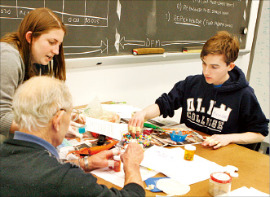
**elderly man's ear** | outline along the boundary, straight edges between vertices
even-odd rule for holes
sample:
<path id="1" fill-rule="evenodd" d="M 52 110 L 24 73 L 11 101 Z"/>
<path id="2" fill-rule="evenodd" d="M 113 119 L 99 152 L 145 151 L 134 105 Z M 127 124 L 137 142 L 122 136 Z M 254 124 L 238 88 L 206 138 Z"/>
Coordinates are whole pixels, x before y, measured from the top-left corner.
<path id="1" fill-rule="evenodd" d="M 60 130 L 61 121 L 65 112 L 66 111 L 60 110 L 54 115 L 54 116 L 52 120 L 52 125 L 55 130 L 58 131 Z"/>

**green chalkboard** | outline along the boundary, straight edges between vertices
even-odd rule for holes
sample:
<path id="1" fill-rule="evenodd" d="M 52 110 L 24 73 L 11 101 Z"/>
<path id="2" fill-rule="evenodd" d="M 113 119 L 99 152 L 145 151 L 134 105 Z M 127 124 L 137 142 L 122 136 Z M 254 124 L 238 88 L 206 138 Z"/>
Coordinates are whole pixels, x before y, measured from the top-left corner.
<path id="1" fill-rule="evenodd" d="M 1 9 L 0 21 L 1 23 L 1 38 L 6 32 L 15 31 L 23 17 L 31 10 L 38 7 L 48 7 L 61 17 L 68 28 L 68 33 L 64 40 L 64 49 L 66 58 L 78 58 L 107 56 L 124 55 L 131 54 L 132 48 L 155 47 L 160 47 L 164 48 L 166 52 L 181 52 L 183 47 L 201 45 L 210 37 L 218 31 L 225 30 L 238 36 L 241 44 L 241 49 L 245 49 L 246 39 L 243 29 L 248 27 L 251 4 L 251 0 L 149 0 L 1 0 L 0 10 Z"/>

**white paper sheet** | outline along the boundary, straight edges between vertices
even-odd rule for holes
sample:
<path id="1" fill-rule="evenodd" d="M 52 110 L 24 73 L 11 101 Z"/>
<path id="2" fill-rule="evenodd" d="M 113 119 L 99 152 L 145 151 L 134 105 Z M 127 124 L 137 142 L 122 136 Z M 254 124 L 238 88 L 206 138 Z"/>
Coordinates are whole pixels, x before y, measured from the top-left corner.
<path id="1" fill-rule="evenodd" d="M 94 174 L 99 177 L 120 187 L 124 187 L 125 176 L 123 168 L 123 165 L 121 165 L 121 171 L 119 172 L 115 172 L 114 170 L 107 168 L 98 169 L 90 172 L 93 174 Z M 143 182 L 146 179 L 154 176 L 158 173 L 155 171 L 151 170 L 144 167 L 140 167 L 140 170 Z"/>
<path id="2" fill-rule="evenodd" d="M 188 161 L 184 160 L 184 150 L 180 148 L 175 148 L 169 149 L 157 146 L 153 146 L 145 151 L 144 155 L 144 159 L 141 164 L 141 165 L 154 170 L 162 173 L 169 177 L 173 178 L 181 183 L 189 185 L 198 182 L 205 180 L 209 178 L 211 173 L 217 171 L 222 171 L 223 167 L 215 163 L 205 159 L 195 154 L 193 161 Z"/>

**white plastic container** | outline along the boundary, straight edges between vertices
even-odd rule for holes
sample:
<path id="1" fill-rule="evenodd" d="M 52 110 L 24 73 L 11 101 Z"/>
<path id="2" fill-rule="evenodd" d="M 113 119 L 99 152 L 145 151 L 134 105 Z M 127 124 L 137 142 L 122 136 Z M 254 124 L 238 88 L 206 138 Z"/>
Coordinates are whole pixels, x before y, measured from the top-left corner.
<path id="1" fill-rule="evenodd" d="M 209 184 L 209 193 L 211 196 L 224 195 L 228 194 L 231 190 L 231 185 L 232 179 L 230 175 L 226 173 L 222 172 L 215 172 L 210 175 Z"/>

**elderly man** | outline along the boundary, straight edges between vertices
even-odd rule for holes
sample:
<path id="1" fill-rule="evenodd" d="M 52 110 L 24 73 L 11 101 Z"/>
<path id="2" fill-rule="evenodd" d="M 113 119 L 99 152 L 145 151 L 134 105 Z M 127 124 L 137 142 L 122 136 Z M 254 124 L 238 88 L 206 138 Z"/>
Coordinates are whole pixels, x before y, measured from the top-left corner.
<path id="1" fill-rule="evenodd" d="M 20 126 L 20 131 L 16 131 L 14 138 L 6 141 L 1 145 L 0 182 L 0 196 L 145 196 L 145 193 L 139 169 L 139 165 L 143 158 L 143 152 L 142 147 L 135 143 L 131 143 L 121 158 L 124 165 L 125 177 L 125 186 L 120 190 L 113 188 L 110 189 L 103 185 L 98 185 L 96 178 L 89 173 L 85 173 L 81 168 L 87 171 L 97 168 L 108 166 L 109 159 L 113 154 L 111 150 L 101 152 L 88 158 L 85 162 L 82 158 L 79 162 L 80 168 L 70 163 L 60 163 L 56 147 L 61 144 L 68 129 L 70 121 L 72 108 L 72 101 L 70 93 L 66 85 L 62 82 L 56 79 L 42 76 L 44 77 L 33 77 L 20 86 L 14 95 L 13 104 L 13 109 L 16 123 Z"/>

